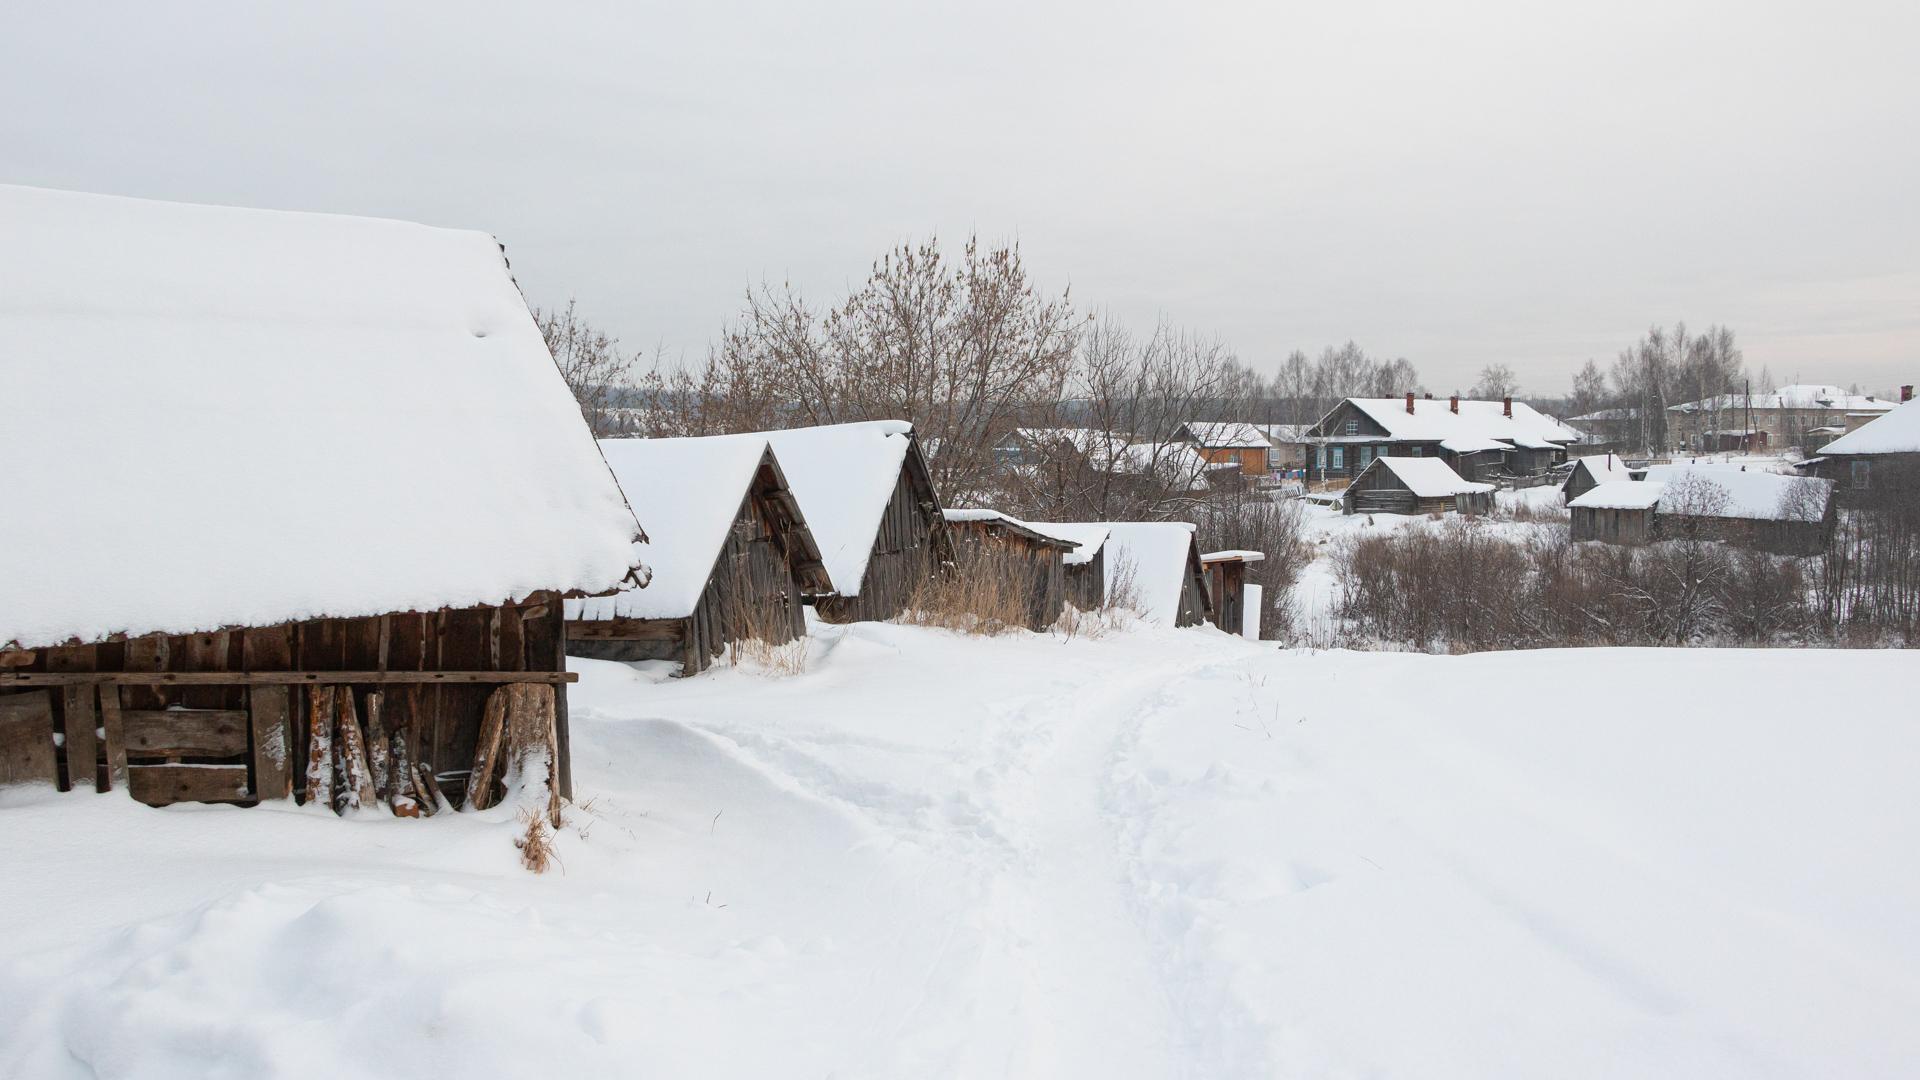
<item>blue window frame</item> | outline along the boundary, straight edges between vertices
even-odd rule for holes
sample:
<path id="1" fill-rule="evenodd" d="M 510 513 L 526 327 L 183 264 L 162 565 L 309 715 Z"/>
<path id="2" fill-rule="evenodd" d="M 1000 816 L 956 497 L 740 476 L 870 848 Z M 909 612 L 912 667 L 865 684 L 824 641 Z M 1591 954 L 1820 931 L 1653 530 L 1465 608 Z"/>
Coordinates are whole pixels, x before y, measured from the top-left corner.
<path id="1" fill-rule="evenodd" d="M 1331 467 L 1335 469 L 1343 469 L 1345 466 L 1345 456 L 1343 447 L 1333 447 L 1331 450 Z"/>

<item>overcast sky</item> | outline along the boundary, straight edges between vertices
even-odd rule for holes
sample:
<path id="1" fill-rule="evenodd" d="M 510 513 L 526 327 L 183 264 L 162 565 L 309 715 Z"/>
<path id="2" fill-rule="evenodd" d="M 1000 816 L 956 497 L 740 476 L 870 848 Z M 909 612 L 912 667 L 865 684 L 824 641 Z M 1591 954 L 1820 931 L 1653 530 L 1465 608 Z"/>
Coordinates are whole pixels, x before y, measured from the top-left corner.
<path id="1" fill-rule="evenodd" d="M 1037 280 L 1129 324 L 1164 319 L 1221 336 L 1264 371 L 1291 351 L 1352 339 L 1371 352 L 1413 359 L 1431 390 L 1465 387 L 1488 361 L 1512 364 L 1529 392 L 1558 393 L 1586 357 L 1606 363 L 1652 322 L 1733 325 L 1754 371 L 1882 390 L 1920 377 L 1920 3 L 1498 3 L 1120 4 L 1114 3 L 536 5 L 532 6 L 485 13 L 477 3 L 329 3 L 298 14 L 278 4 L 18 4 L 0 34 L 0 180 L 158 198 L 381 215 L 488 230 L 502 239 L 531 301 L 579 303 L 626 342 L 699 357 L 752 282 L 788 279 L 821 299 L 844 291 L 891 244 L 929 234 L 1018 240 Z"/>

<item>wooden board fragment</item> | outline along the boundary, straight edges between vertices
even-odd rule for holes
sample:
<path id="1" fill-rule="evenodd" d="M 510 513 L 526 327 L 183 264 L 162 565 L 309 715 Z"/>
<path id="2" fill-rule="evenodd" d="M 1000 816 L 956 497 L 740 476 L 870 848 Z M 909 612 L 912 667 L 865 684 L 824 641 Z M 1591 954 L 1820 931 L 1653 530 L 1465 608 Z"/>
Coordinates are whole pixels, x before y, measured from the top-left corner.
<path id="1" fill-rule="evenodd" d="M 98 792 L 98 754 L 96 693 L 93 685 L 74 685 L 63 688 L 63 724 L 69 791 Z"/>
<path id="2" fill-rule="evenodd" d="M 391 742 L 384 720 L 384 695 L 377 691 L 366 694 L 366 744 L 374 801 L 380 801 L 386 797 L 389 780 L 389 761 Z"/>
<path id="3" fill-rule="evenodd" d="M 285 686 L 256 686 L 249 689 L 249 718 L 255 791 L 260 800 L 290 798 L 293 792 L 290 747 L 290 688 Z"/>
<path id="4" fill-rule="evenodd" d="M 466 807 L 471 810 L 483 810 L 492 804 L 492 786 L 502 759 L 500 753 L 509 702 L 509 688 L 504 686 L 492 692 L 486 700 L 476 745 L 473 768 L 468 780 L 466 791 Z"/>
<path id="5" fill-rule="evenodd" d="M 336 692 L 336 751 L 339 755 L 346 809 L 352 810 L 373 806 L 377 801 L 365 741 L 351 688 L 341 687 Z"/>
<path id="6" fill-rule="evenodd" d="M 112 685 L 101 685 L 99 689 L 99 702 L 101 711 L 108 784 L 108 790 L 125 789 L 128 763 L 122 707 L 122 689 Z"/>
<path id="7" fill-rule="evenodd" d="M 133 758 L 240 757 L 247 754 L 249 718 L 245 711 L 220 709 L 170 709 L 166 710 L 122 710 L 121 719 L 126 752 Z"/>
<path id="8" fill-rule="evenodd" d="M 48 691 L 0 695 L 0 785 L 28 782 L 58 783 L 58 775 L 54 740 L 52 694 Z"/>
<path id="9" fill-rule="evenodd" d="M 309 744 L 305 794 L 305 804 L 333 808 L 333 740 L 335 687 L 328 685 L 312 687 L 309 692 Z"/>
<path id="10" fill-rule="evenodd" d="M 233 802 L 249 800 L 248 771 L 246 765 L 195 765 L 158 764 L 128 766 L 128 789 L 136 800 L 155 807 L 178 802 Z"/>

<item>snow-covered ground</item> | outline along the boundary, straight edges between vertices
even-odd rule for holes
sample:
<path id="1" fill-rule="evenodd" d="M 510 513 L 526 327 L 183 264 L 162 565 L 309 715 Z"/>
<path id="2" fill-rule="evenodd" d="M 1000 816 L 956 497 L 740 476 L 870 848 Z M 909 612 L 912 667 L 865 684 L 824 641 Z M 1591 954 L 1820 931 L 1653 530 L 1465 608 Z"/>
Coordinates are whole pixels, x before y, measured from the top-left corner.
<path id="1" fill-rule="evenodd" d="M 816 628 L 802 675 L 722 668 L 691 680 L 666 680 L 663 667 L 578 661 L 572 725 L 580 805 L 557 842 L 561 867 L 540 878 L 518 869 L 505 812 L 405 821 L 268 809 L 140 808 L 119 797 L 1 792 L 0 1077 L 90 1076 L 1235 1077 L 1912 1076 L 1920 1050 L 1920 820 L 1912 799 L 1920 745 L 1909 696 L 1920 662 L 1903 652 L 1561 651 L 1465 656 L 1286 652 L 1208 631 L 1135 628 L 1094 640 L 1016 634 L 984 641 L 933 629 L 866 624 Z"/>

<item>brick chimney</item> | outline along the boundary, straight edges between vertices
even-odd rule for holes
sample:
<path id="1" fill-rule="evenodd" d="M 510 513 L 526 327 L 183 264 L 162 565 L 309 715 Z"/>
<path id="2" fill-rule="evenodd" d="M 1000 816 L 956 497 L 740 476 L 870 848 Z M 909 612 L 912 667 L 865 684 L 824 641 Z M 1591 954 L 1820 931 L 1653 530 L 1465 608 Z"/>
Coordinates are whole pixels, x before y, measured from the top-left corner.
<path id="1" fill-rule="evenodd" d="M 1459 397 L 1457 393 L 1450 397 L 1450 412 L 1457 414 L 1459 411 Z"/>
<path id="2" fill-rule="evenodd" d="M 1512 401 L 1510 396 L 1503 398 L 1503 415 L 1511 419 L 1512 413 Z"/>
<path id="3" fill-rule="evenodd" d="M 1413 391 L 1407 391 L 1405 397 L 1405 408 L 1407 413 L 1411 415 L 1415 413 L 1415 395 Z"/>
<path id="4" fill-rule="evenodd" d="M 1914 388 L 1913 384 L 1908 384 L 1900 386 L 1900 400 L 1904 403 L 1912 400 Z"/>

